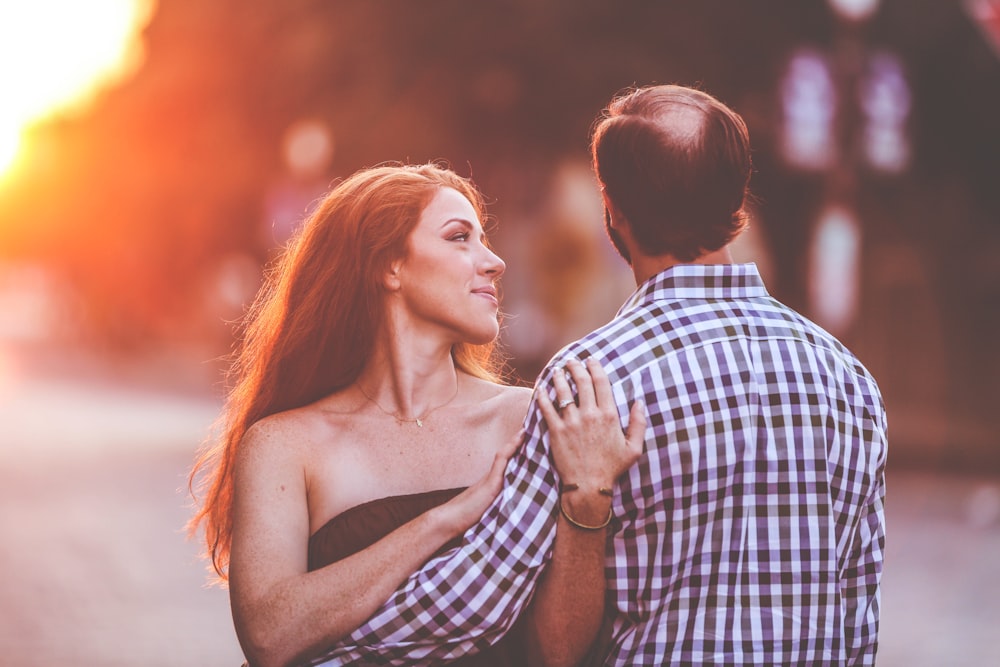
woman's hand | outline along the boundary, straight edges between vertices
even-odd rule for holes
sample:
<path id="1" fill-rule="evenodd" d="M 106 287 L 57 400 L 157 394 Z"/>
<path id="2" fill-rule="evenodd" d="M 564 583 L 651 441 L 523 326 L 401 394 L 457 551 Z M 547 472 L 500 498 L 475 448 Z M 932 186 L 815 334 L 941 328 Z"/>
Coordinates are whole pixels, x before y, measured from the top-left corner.
<path id="1" fill-rule="evenodd" d="M 477 522 L 499 494 L 503 483 L 503 477 L 507 464 L 522 442 L 524 431 L 520 431 L 496 452 L 491 467 L 485 476 L 448 502 L 430 511 L 437 512 L 453 537 L 460 535 Z"/>
<path id="2" fill-rule="evenodd" d="M 617 479 L 635 463 L 643 452 L 646 422 L 645 405 L 641 400 L 635 400 L 630 412 L 627 434 L 623 434 L 610 382 L 602 366 L 592 358 L 588 358 L 585 365 L 574 358 L 566 363 L 566 370 L 575 381 L 578 399 L 574 402 L 572 392 L 564 374 L 557 370 L 553 376 L 556 400 L 562 408 L 557 408 L 543 390 L 538 392 L 537 401 L 548 426 L 554 464 L 564 484 L 576 484 L 582 492 L 588 495 L 601 489 L 612 489 Z"/>

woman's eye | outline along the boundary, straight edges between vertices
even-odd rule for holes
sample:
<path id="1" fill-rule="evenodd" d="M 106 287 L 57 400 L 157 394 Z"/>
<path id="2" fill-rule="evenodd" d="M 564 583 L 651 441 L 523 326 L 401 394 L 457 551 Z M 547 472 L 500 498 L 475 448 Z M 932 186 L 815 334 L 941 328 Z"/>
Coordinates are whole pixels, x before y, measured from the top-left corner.
<path id="1" fill-rule="evenodd" d="M 465 241 L 469 239 L 469 233 L 465 232 L 460 232 L 462 233 L 457 233 L 451 236 L 449 240 L 458 241 Z"/>

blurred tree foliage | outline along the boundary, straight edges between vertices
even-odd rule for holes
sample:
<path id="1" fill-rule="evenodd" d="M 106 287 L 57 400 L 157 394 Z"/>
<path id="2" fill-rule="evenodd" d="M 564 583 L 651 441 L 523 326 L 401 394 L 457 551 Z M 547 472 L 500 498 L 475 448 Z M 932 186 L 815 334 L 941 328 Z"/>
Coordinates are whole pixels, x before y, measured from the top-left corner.
<path id="1" fill-rule="evenodd" d="M 584 159 L 591 120 L 615 91 L 638 82 L 707 82 L 714 93 L 731 98 L 767 86 L 780 42 L 802 37 L 804 24 L 820 35 L 824 31 L 823 13 L 783 1 L 784 20 L 770 24 L 767 51 L 759 51 L 760 35 L 745 29 L 754 14 L 746 3 L 626 2 L 513 0 L 484 3 L 444 0 L 421 2 L 353 0 L 162 0 L 145 36 L 148 58 L 138 77 L 106 95 L 91 113 L 45 126 L 30 163 L 0 202 L 0 227 L 5 255 L 39 255 L 52 261 L 81 293 L 95 332 L 118 343 L 178 334 L 222 255 L 244 250 L 263 260 L 267 245 L 265 200 L 272 186 L 288 176 L 281 157 L 282 134 L 301 118 L 320 118 L 332 131 L 335 148 L 326 181 L 386 160 L 422 161 L 443 158 L 509 207 L 528 206 L 545 192 L 548 167 L 568 153 Z"/>
<path id="2" fill-rule="evenodd" d="M 0 236 L 4 254 L 46 257 L 80 290 L 94 332 L 119 344 L 184 333 L 225 255 L 247 252 L 263 263 L 273 243 L 267 202 L 276 185 L 290 178 L 282 157 L 283 135 L 296 120 L 319 119 L 331 130 L 335 149 L 322 184 L 381 161 L 443 159 L 478 182 L 510 225 L 546 193 L 553 165 L 568 156 L 585 159 L 588 131 L 595 116 L 614 93 L 629 85 L 668 82 L 701 85 L 741 111 L 750 122 L 759 170 L 754 185 L 769 212 L 768 238 L 778 266 L 777 291 L 801 307 L 802 256 L 810 218 L 825 186 L 822 178 L 785 170 L 775 158 L 772 137 L 778 114 L 775 88 L 785 56 L 798 44 L 830 45 L 836 26 L 826 3 L 777 0 L 765 2 L 633 0 L 612 3 L 599 0 L 499 0 L 494 2 L 374 0 L 162 0 L 146 34 L 147 60 L 139 75 L 107 94 L 89 115 L 50 123 L 40 135 L 31 161 L 0 199 Z M 969 25 L 940 30 L 963 20 L 955 4 L 936 0 L 889 0 L 867 35 L 904 53 L 914 72 L 916 102 L 926 122 L 924 157 L 914 172 L 926 182 L 966 164 L 974 199 L 993 189 L 1000 144 L 981 130 L 994 125 L 998 110 L 996 61 Z M 912 180 L 879 186 L 905 199 Z M 991 76 L 994 90 L 982 90 Z"/>

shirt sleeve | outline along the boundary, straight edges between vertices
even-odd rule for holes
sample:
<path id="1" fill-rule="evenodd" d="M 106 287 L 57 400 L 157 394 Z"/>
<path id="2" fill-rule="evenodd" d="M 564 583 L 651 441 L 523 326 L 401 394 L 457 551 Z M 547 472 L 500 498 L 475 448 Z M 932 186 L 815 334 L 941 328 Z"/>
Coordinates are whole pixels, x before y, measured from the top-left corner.
<path id="1" fill-rule="evenodd" d="M 525 442 L 508 464 L 501 492 L 478 523 L 467 531 L 460 546 L 424 564 L 369 620 L 348 637 L 309 665 L 373 664 L 386 665 L 427 665 L 477 652 L 501 639 L 529 601 L 537 578 L 550 557 L 556 528 L 555 506 L 558 496 L 556 475 L 550 462 L 547 428 L 533 398 L 524 422 Z"/>
<path id="2" fill-rule="evenodd" d="M 850 558 L 843 576 L 841 588 L 846 609 L 844 618 L 846 651 L 848 658 L 846 665 L 853 666 L 875 666 L 880 616 L 880 588 L 885 548 L 885 439 L 879 442 L 880 448 L 876 457 L 877 464 L 873 489 L 860 514 L 851 547 Z M 884 434 L 884 413 L 880 432 Z"/>

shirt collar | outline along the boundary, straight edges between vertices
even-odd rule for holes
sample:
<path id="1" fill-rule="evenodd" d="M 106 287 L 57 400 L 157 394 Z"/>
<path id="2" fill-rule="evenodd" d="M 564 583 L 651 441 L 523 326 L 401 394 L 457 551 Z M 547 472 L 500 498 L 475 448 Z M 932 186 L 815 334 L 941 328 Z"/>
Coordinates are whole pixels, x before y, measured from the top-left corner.
<path id="1" fill-rule="evenodd" d="M 769 296 L 755 263 L 740 264 L 678 264 L 670 267 L 643 282 L 619 310 L 619 315 L 635 308 L 659 301 L 674 301 L 684 299 L 725 299 L 765 297 Z"/>

